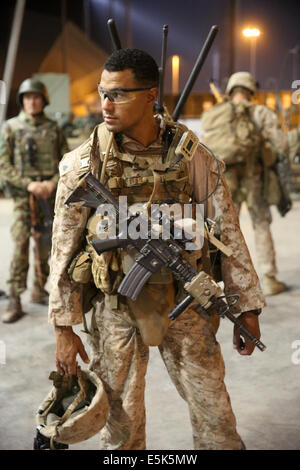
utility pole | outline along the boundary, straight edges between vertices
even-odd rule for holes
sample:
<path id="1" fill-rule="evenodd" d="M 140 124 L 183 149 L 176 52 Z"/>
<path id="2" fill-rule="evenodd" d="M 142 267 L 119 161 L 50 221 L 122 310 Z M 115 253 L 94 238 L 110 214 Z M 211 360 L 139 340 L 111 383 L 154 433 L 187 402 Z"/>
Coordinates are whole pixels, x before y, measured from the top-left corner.
<path id="1" fill-rule="evenodd" d="M 67 40 L 65 27 L 66 25 L 67 11 L 66 0 L 62 0 L 61 3 L 61 31 L 62 29 L 61 38 L 61 44 L 62 64 L 62 73 L 67 73 Z"/>
<path id="2" fill-rule="evenodd" d="M 83 4 L 84 12 L 84 25 L 85 33 L 88 39 L 91 39 L 91 26 L 90 28 L 91 20 L 91 15 L 90 4 L 90 0 L 84 0 Z"/>
<path id="3" fill-rule="evenodd" d="M 9 99 L 15 64 L 19 42 L 20 35 L 22 27 L 25 5 L 25 0 L 17 0 L 15 8 L 13 21 L 8 48 L 4 70 L 3 80 L 5 85 L 6 91 L 6 96 L 5 103 L 0 106 L 0 126 L 5 119 L 6 115 L 7 107 Z"/>
<path id="4" fill-rule="evenodd" d="M 125 43 L 127 48 L 131 48 L 132 46 L 131 26 L 131 9 L 130 0 L 124 0 L 124 13 L 125 33 Z"/>

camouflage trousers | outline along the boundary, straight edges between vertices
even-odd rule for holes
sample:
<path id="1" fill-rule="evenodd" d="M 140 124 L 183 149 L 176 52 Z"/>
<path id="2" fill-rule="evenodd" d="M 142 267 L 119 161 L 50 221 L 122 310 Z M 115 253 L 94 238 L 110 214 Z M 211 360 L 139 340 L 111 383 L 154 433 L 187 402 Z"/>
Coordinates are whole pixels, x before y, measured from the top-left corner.
<path id="1" fill-rule="evenodd" d="M 262 174 L 261 170 L 254 172 L 250 181 L 248 174 L 245 177 L 244 169 L 238 165 L 230 168 L 225 172 L 225 177 L 228 185 L 231 191 L 233 200 L 237 211 L 239 214 L 242 202 L 246 202 L 247 206 L 254 230 L 255 245 L 258 265 L 262 275 L 275 276 L 277 272 L 275 249 L 270 227 L 272 220 L 270 209 L 264 197 L 264 191 L 262 179 Z"/>
<path id="2" fill-rule="evenodd" d="M 225 369 L 220 347 L 216 339 L 213 323 L 200 317 L 196 312 L 189 308 L 169 326 L 159 347 L 160 354 L 170 376 L 180 395 L 188 404 L 193 433 L 194 449 L 243 449 L 244 445 L 236 430 L 236 422 L 224 381 Z M 144 392 L 149 350 L 145 344 L 139 331 L 133 324 L 131 316 L 125 311 L 108 309 L 102 304 L 97 307 L 95 318 L 94 343 L 95 339 L 100 349 L 92 356 L 91 367 L 102 379 L 110 404 L 110 410 L 106 425 L 101 432 L 100 441 L 101 449 L 141 450 L 146 448 Z M 164 303 L 166 297 L 174 297 L 174 285 L 171 283 L 163 286 L 146 285 L 138 298 L 144 306 L 144 311 L 151 316 L 151 311 L 147 311 L 147 307 L 154 300 L 158 307 Z M 166 317 L 171 309 L 164 307 Z"/>
<path id="3" fill-rule="evenodd" d="M 26 290 L 27 284 L 27 278 L 29 266 L 29 248 L 31 232 L 31 220 L 29 202 L 29 197 L 22 197 L 14 199 L 13 219 L 11 229 L 11 235 L 13 243 L 13 253 L 10 268 L 10 277 L 7 282 L 10 286 L 10 291 L 12 294 L 19 295 Z M 37 249 L 41 275 L 39 277 L 36 255 L 34 258 L 34 277 L 33 281 L 34 285 L 40 285 L 40 281 L 45 286 L 49 273 L 49 266 L 48 261 L 50 250 L 50 246 L 41 235 L 37 239 L 37 243 L 34 249 Z"/>

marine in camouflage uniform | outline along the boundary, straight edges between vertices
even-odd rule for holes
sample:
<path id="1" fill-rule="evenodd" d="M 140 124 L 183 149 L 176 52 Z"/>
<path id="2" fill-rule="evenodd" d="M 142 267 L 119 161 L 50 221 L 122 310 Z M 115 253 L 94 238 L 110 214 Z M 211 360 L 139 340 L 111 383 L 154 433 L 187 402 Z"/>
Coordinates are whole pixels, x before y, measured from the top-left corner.
<path id="1" fill-rule="evenodd" d="M 90 331 L 93 350 L 90 366 L 102 379 L 109 401 L 110 409 L 106 425 L 101 432 L 101 449 L 146 449 L 144 390 L 149 351 L 149 346 L 158 346 L 164 363 L 179 393 L 188 404 L 193 428 L 194 445 L 195 449 L 243 449 L 244 445 L 236 429 L 236 423 L 224 382 L 224 364 L 220 348 L 215 336 L 218 325 L 214 315 L 210 318 L 202 318 L 190 307 L 171 324 L 167 316 L 178 300 L 178 284 L 169 271 L 155 274 L 143 288 L 135 303 L 117 294 L 115 282 L 119 274 L 127 271 L 125 266 L 126 252 L 111 253 L 98 256 L 89 244 L 95 233 L 95 213 L 81 204 L 73 204 L 68 207 L 64 204 L 81 177 L 91 170 L 95 176 L 100 177 L 101 165 L 112 131 L 115 136 L 105 172 L 106 186 L 116 195 L 127 195 L 129 204 L 136 202 L 160 202 L 168 196 L 186 203 L 191 195 L 198 203 L 215 187 L 218 177 L 215 163 L 209 153 L 198 148 L 192 162 L 173 165 L 165 185 L 160 182 L 153 191 L 154 173 L 161 174 L 174 163 L 175 154 L 172 148 L 174 141 L 182 135 L 183 127 L 160 118 L 154 119 L 152 112 L 157 92 L 158 71 L 155 62 L 144 52 L 132 50 L 114 52 L 104 66 L 100 90 L 105 123 L 96 127 L 89 141 L 66 155 L 60 164 L 60 178 L 57 192 L 52 244 L 51 269 L 51 286 L 49 304 L 49 320 L 55 327 L 57 338 L 56 362 L 59 373 L 75 373 L 77 352 L 87 364 L 88 358 L 80 339 L 72 330 L 72 326 L 82 322 L 85 302 L 89 286 L 85 268 L 92 270 L 94 283 L 99 289 Z M 241 296 L 235 312 L 242 312 L 241 319 L 254 333 L 254 323 L 258 327 L 257 310 L 264 306 L 264 297 L 238 222 L 238 217 L 222 174 L 214 196 L 207 200 L 207 214 L 217 222 L 222 242 L 232 248 L 234 254 L 228 258 L 222 256 L 222 274 L 226 294 L 237 293 Z M 130 124 L 140 112 L 138 122 L 146 116 L 143 128 L 148 130 L 147 140 L 141 136 L 131 137 Z M 137 61 L 141 56 L 144 69 L 146 63 L 152 74 L 152 84 L 136 77 Z M 146 90 L 119 104 L 117 100 L 132 88 Z M 251 354 L 253 349 L 240 350 L 239 332 L 235 334 L 235 348 L 242 354 Z M 193 257 L 200 270 L 205 256 L 204 251 Z M 166 129 L 176 132 L 172 142 L 166 145 Z M 73 276 L 77 268 L 82 274 L 82 283 L 77 282 L 81 276 Z M 91 266 L 87 261 L 87 252 L 90 256 Z"/>
<path id="2" fill-rule="evenodd" d="M 287 157 L 288 153 L 288 143 L 286 135 L 283 130 L 275 113 L 264 105 L 256 105 L 250 102 L 252 96 L 256 91 L 256 83 L 249 72 L 237 72 L 230 77 L 227 85 L 226 92 L 234 106 L 237 107 L 241 104 L 247 107 L 255 128 L 252 142 L 258 135 L 258 141 L 251 156 L 244 162 L 226 163 L 225 177 L 232 194 L 233 200 L 239 213 L 242 202 L 246 202 L 252 222 L 254 230 L 256 251 L 258 264 L 263 276 L 263 290 L 265 295 L 275 295 L 286 289 L 286 285 L 276 279 L 277 270 L 274 244 L 270 228 L 272 220 L 270 205 L 276 203 L 281 193 L 274 172 L 268 169 L 275 163 L 278 154 Z M 208 146 L 215 151 L 213 140 Z M 219 150 L 217 156 L 222 159 L 222 154 Z M 203 140 L 206 143 L 204 133 Z M 263 146 L 263 142 L 268 143 Z"/>
<path id="3" fill-rule="evenodd" d="M 13 199 L 14 205 L 11 232 L 13 243 L 13 255 L 10 268 L 10 277 L 8 281 L 10 288 L 10 297 L 8 307 L 2 317 L 2 321 L 8 323 L 18 320 L 23 314 L 20 299 L 20 294 L 25 291 L 27 284 L 27 276 L 29 265 L 29 243 L 32 225 L 30 206 L 30 196 L 34 204 L 36 217 L 39 224 L 36 249 L 38 253 L 35 259 L 33 288 L 31 294 L 31 301 L 43 304 L 48 303 L 48 293 L 43 289 L 49 274 L 48 260 L 51 240 L 43 235 L 42 227 L 47 223 L 45 212 L 41 211 L 40 204 L 44 204 L 51 214 L 50 206 L 54 204 L 54 194 L 48 199 L 36 199 L 29 190 L 33 182 L 49 181 L 54 192 L 58 179 L 58 165 L 62 155 L 69 150 L 62 132 L 55 122 L 46 117 L 42 110 L 37 114 L 32 115 L 24 110 L 23 101 L 27 97 L 33 96 L 42 97 L 42 109 L 49 103 L 47 91 L 44 85 L 39 81 L 27 79 L 20 86 L 18 93 L 18 102 L 23 107 L 18 116 L 8 120 L 4 123 L 1 134 L 0 145 L 1 177 L 5 185 L 5 189 Z"/>

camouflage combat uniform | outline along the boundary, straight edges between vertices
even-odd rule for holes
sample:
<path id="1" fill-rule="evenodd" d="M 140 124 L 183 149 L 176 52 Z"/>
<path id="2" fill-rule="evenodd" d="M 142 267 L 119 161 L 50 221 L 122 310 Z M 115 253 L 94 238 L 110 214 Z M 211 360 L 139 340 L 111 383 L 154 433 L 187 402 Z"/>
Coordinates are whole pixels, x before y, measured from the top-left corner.
<path id="1" fill-rule="evenodd" d="M 270 225 L 272 221 L 271 213 L 268 201 L 268 188 L 265 179 L 266 173 L 268 170 L 264 168 L 259 146 L 256 153 L 252 156 L 251 161 L 246 164 L 235 164 L 226 166 L 225 177 L 231 191 L 233 200 L 239 213 L 241 202 L 246 201 L 247 205 L 254 229 L 257 258 L 258 264 L 263 275 L 274 276 L 277 272 L 275 253 L 273 241 L 270 229 Z M 271 110 L 265 106 L 252 104 L 250 108 L 252 118 L 258 130 L 272 145 L 280 155 L 288 156 L 288 147 L 287 138 L 281 127 L 276 114 Z"/>
<path id="2" fill-rule="evenodd" d="M 30 214 L 28 184 L 33 181 L 53 180 L 56 184 L 58 180 L 58 165 L 62 156 L 68 149 L 64 136 L 56 123 L 42 114 L 37 118 L 32 118 L 22 110 L 18 116 L 5 122 L 2 129 L 0 140 L 1 177 L 14 202 L 13 217 L 11 232 L 13 243 L 13 256 L 10 269 L 10 277 L 8 281 L 11 294 L 18 296 L 26 289 L 27 275 L 29 264 L 29 242 L 31 231 L 31 219 Z M 49 272 L 48 260 L 49 254 L 49 243 L 45 243 L 44 237 L 39 237 L 38 246 L 43 283 L 46 282 Z M 34 276 L 34 284 L 39 284 L 36 265 L 35 263 Z M 31 157 L 28 149 L 29 141 L 34 147 L 33 153 Z"/>
<path id="3" fill-rule="evenodd" d="M 146 372 L 150 345 L 157 345 L 172 380 L 181 396 L 188 403 L 193 431 L 195 449 L 243 449 L 243 443 L 237 432 L 235 419 L 224 383 L 224 365 L 220 348 L 215 336 L 217 326 L 214 321 L 202 318 L 191 307 L 171 324 L 167 316 L 177 301 L 175 290 L 179 287 L 172 277 L 156 283 L 152 278 L 143 288 L 135 302 L 107 293 L 97 305 L 92 330 L 93 353 L 90 367 L 97 372 L 103 381 L 110 404 L 110 410 L 106 426 L 101 432 L 101 449 L 146 449 L 144 392 Z M 60 179 L 58 184 L 53 231 L 51 263 L 51 286 L 49 304 L 49 322 L 55 325 L 73 325 L 83 322 L 83 309 L 84 285 L 73 282 L 68 275 L 68 268 L 73 257 L 85 245 L 86 229 L 91 219 L 91 210 L 79 204 L 64 205 L 65 201 L 76 186 L 80 177 L 90 169 L 99 178 L 99 158 L 106 147 L 96 135 L 105 128 L 103 124 L 96 128 L 90 141 L 66 155 L 60 165 Z M 222 270 L 226 294 L 238 293 L 241 297 L 236 311 L 247 311 L 264 307 L 264 297 L 238 222 L 227 185 L 222 175 L 217 190 L 207 204 L 208 215 L 216 219 L 221 230 L 221 241 L 233 249 L 234 254 L 228 259 L 222 257 Z M 123 135 L 121 145 L 123 150 L 129 153 L 121 164 L 114 157 L 108 160 L 106 174 L 109 178 L 107 184 L 113 192 L 122 178 L 122 172 L 127 172 L 127 187 L 121 188 L 119 193 L 147 201 L 143 184 L 145 173 L 137 166 L 129 167 L 130 156 L 137 155 L 132 160 L 137 165 L 144 161 L 145 167 L 162 163 L 163 144 L 162 129 L 159 138 L 147 148 Z M 213 189 L 217 180 L 216 166 L 209 154 L 198 149 L 192 162 L 185 166 L 194 198 L 199 202 Z M 162 318 L 161 329 L 154 338 L 148 338 L 142 321 L 149 325 L 149 333 L 155 330 Z"/>

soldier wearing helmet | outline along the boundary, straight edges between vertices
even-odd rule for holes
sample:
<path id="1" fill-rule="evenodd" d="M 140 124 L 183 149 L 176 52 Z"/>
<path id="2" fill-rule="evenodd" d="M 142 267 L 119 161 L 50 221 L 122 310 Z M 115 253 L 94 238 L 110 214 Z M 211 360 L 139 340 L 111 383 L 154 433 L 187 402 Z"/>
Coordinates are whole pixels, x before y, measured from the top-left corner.
<path id="1" fill-rule="evenodd" d="M 47 106 L 49 103 L 49 98 L 48 91 L 45 85 L 41 82 L 40 81 L 29 78 L 29 79 L 24 80 L 21 84 L 18 91 L 17 98 L 17 104 L 19 104 L 22 108 L 23 106 L 23 97 L 25 93 L 36 93 L 39 95 L 41 95 L 44 101 L 44 106 Z"/>
<path id="2" fill-rule="evenodd" d="M 46 86 L 40 81 L 30 78 L 23 81 L 18 89 L 17 102 L 21 108 L 20 113 L 15 117 L 6 121 L 3 126 L 0 138 L 1 179 L 4 180 L 5 190 L 14 201 L 13 221 L 11 231 L 13 242 L 13 254 L 10 268 L 9 287 L 9 303 L 2 317 L 2 322 L 9 323 L 17 321 L 23 316 L 23 312 L 20 297 L 27 287 L 27 276 L 29 265 L 29 242 L 31 231 L 32 221 L 30 209 L 30 198 L 34 201 L 36 221 L 45 226 L 48 222 L 39 207 L 44 207 L 47 201 L 53 205 L 55 191 L 58 179 L 58 165 L 61 158 L 68 149 L 62 132 L 55 122 L 46 117 L 44 110 L 45 106 L 49 104 L 49 98 Z M 31 294 L 31 301 L 40 304 L 47 304 L 48 295 L 44 288 L 49 272 L 48 260 L 50 247 L 50 242 L 40 235 L 37 240 L 33 286 Z"/>
<path id="3" fill-rule="evenodd" d="M 252 94 L 254 95 L 257 89 L 257 85 L 252 76 L 249 72 L 239 72 L 232 74 L 228 81 L 226 89 L 226 93 L 230 96 L 234 89 L 235 88 L 240 87 L 247 90 Z"/>
<path id="4" fill-rule="evenodd" d="M 229 78 L 226 89 L 228 98 L 203 114 L 202 121 L 204 132 L 202 139 L 226 164 L 225 178 L 230 189 L 238 212 L 239 213 L 242 202 L 246 202 L 253 223 L 258 264 L 263 275 L 263 290 L 265 295 L 275 295 L 285 290 L 286 285 L 276 279 L 277 270 L 274 245 L 270 229 L 271 219 L 270 205 L 280 203 L 280 190 L 276 175 L 273 170 L 273 166 L 276 162 L 278 155 L 286 157 L 288 152 L 287 138 L 282 129 L 275 113 L 265 106 L 252 104 L 251 100 L 257 89 L 257 85 L 252 75 L 248 72 L 243 71 L 235 73 Z"/>

